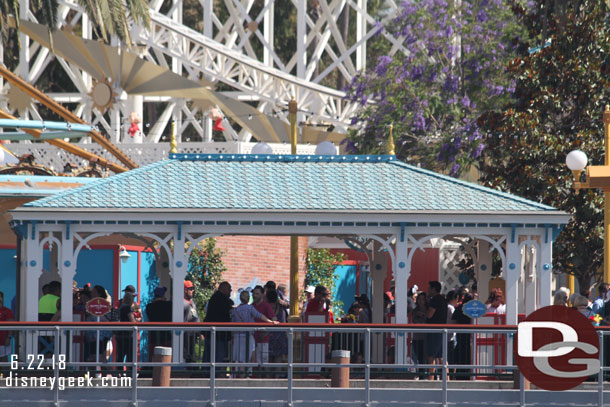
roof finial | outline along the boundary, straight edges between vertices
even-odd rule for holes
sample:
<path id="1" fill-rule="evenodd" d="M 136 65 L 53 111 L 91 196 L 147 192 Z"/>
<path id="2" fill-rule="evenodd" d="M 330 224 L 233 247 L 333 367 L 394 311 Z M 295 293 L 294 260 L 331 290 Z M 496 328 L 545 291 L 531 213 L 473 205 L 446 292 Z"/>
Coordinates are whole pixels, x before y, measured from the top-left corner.
<path id="1" fill-rule="evenodd" d="M 177 150 L 176 131 L 176 122 L 172 120 L 171 127 L 171 132 L 170 149 L 170 153 L 175 154 L 177 154 Z"/>
<path id="2" fill-rule="evenodd" d="M 386 154 L 391 155 L 395 155 L 395 148 L 393 136 L 393 126 L 391 123 L 389 126 L 389 135 L 385 146 Z"/>

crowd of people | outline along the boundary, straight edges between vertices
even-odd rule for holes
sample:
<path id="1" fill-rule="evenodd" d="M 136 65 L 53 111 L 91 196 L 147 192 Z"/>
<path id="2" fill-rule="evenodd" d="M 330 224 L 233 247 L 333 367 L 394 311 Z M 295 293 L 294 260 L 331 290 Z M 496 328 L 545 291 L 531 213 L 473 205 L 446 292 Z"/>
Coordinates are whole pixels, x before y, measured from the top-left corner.
<path id="1" fill-rule="evenodd" d="M 271 282 L 238 292 L 239 304 L 235 305 L 231 298 L 232 286 L 226 281 L 220 284 L 207 303 L 204 322 L 268 323 L 276 325 L 287 322 L 289 306 L 286 285 Z M 270 362 L 286 362 L 288 350 L 288 339 L 285 331 L 254 331 L 249 328 L 230 331 L 220 330 L 215 333 L 215 362 L 225 361 L 262 364 Z M 426 293 L 415 286 L 408 290 L 407 302 L 409 322 L 415 324 L 471 324 L 472 320 L 464 311 L 463 306 L 477 296 L 475 286 L 473 293 L 467 286 L 448 291 L 443 296 L 441 282 L 430 281 Z M 154 297 L 142 312 L 137 300 L 138 294 L 131 284 L 122 289 L 123 296 L 107 315 L 100 317 L 100 321 L 133 323 L 145 320 L 152 322 L 172 322 L 172 303 L 165 298 L 167 288 L 160 286 L 154 289 Z M 84 360 L 104 362 L 112 359 L 127 363 L 133 361 L 133 332 L 124 330 L 85 331 L 83 343 Z M 587 291 L 571 295 L 568 289 L 562 287 L 554 294 L 553 305 L 571 306 L 598 324 L 610 325 L 610 284 L 605 283 L 598 286 L 598 296 L 591 301 Z M 415 364 L 443 364 L 443 337 L 441 333 L 414 332 L 411 336 L 411 358 Z M 325 322 L 334 322 L 329 290 L 323 286 L 305 288 L 305 301 L 302 305 L 301 321 L 309 323 L 309 315 L 322 316 Z M 39 301 L 39 321 L 59 321 L 61 312 L 61 284 L 55 280 L 42 287 L 43 295 Z M 203 344 L 203 362 L 211 361 L 211 331 L 188 330 L 184 335 L 184 355 L 186 363 L 198 361 L 196 343 Z M 448 363 L 452 365 L 471 364 L 472 340 L 470 333 L 461 333 L 448 336 Z M 101 298 L 112 304 L 112 299 L 104 287 L 97 285 L 78 288 L 74 285 L 74 311 L 83 313 L 85 322 L 99 320 L 85 311 L 85 304 L 92 299 Z M 371 324 L 372 320 L 371 302 L 365 294 L 355 298 L 342 322 Z M 184 280 L 183 321 L 188 323 L 200 321 L 198 310 L 193 300 L 194 282 Z M 507 311 L 502 289 L 494 288 L 485 302 L 488 313 L 503 314 Z M 171 346 L 171 333 L 163 329 L 150 329 L 148 335 L 149 356 L 155 346 Z M 354 347 L 355 362 L 360 362 L 363 348 L 362 338 L 352 334 L 350 347 Z M 384 310 L 387 323 L 395 310 L 392 302 L 394 294 L 392 290 L 385 294 Z M 1 302 L 3 297 L 0 292 L 0 308 L 3 320 L 13 319 Z M 420 377 L 434 378 L 435 370 L 420 372 Z M 247 375 L 246 369 L 236 370 L 236 376 Z M 6 346 L 6 338 L 0 335 L 0 346 Z M 452 371 L 452 377 L 459 376 L 460 369 Z"/>
<path id="2" fill-rule="evenodd" d="M 287 322 L 289 305 L 289 300 L 286 295 L 286 286 L 282 284 L 278 285 L 273 281 L 269 281 L 263 286 L 258 285 L 252 289 L 241 290 L 239 294 L 240 303 L 236 307 L 230 297 L 232 289 L 228 282 L 222 282 L 207 304 L 204 322 L 235 322 L 244 323 L 259 322 L 277 324 Z M 230 354 L 232 362 L 248 363 L 253 362 L 259 364 L 267 363 L 286 362 L 288 350 L 288 339 L 286 333 L 281 331 L 265 332 L 253 332 L 249 328 L 232 332 L 216 332 L 215 360 L 218 362 L 228 360 Z M 320 286 L 313 290 L 316 294 L 308 303 L 314 303 L 311 308 L 323 307 L 321 293 L 327 295 L 328 291 Z M 204 361 L 210 361 L 210 340 L 205 341 Z M 248 373 L 244 370 L 237 369 L 236 376 L 242 376 Z M 232 349 L 229 348 L 232 339 Z"/>
<path id="3" fill-rule="evenodd" d="M 602 283 L 597 287 L 598 296 L 592 300 L 590 290 L 583 290 L 579 293 L 570 294 L 570 290 L 565 287 L 559 288 L 555 293 L 553 299 L 553 305 L 564 306 L 571 306 L 576 309 L 596 325 L 610 325 L 610 284 L 606 283 Z"/>
<path id="4" fill-rule="evenodd" d="M 417 291 L 417 286 L 411 288 L 409 292 L 408 311 L 410 322 L 414 324 L 471 324 L 472 320 L 463 310 L 464 305 L 475 298 L 467 287 L 462 287 L 456 290 L 451 290 L 445 295 L 441 294 L 441 283 L 437 281 L 429 281 L 428 293 L 421 291 Z M 433 333 L 415 332 L 412 336 L 411 358 L 415 364 L 442 364 L 443 337 L 441 333 Z M 450 335 L 447 355 L 449 364 L 471 364 L 471 335 L 466 333 Z M 492 307 L 493 302 L 490 295 L 488 310 Z M 432 378 L 432 373 L 428 376 Z"/>

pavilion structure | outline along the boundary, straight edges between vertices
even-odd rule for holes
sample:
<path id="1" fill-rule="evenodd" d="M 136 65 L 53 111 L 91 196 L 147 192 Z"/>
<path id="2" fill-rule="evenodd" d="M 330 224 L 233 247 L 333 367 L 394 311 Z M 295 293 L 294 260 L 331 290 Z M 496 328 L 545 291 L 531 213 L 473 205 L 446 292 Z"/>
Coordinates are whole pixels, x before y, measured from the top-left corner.
<path id="1" fill-rule="evenodd" d="M 98 238 L 115 234 L 134 234 L 153 241 L 166 261 L 158 277 L 170 289 L 172 298 L 181 300 L 190 252 L 194 245 L 206 238 L 224 235 L 279 235 L 361 237 L 374 241 L 391 259 L 396 288 L 396 323 L 407 323 L 407 284 L 414 252 L 434 238 L 457 239 L 467 245 L 478 244 L 474 260 L 477 273 L 482 276 L 491 272 L 491 253 L 495 251 L 501 262 L 506 283 L 507 324 L 517 324 L 518 304 L 524 294 L 535 297 L 534 307 L 551 305 L 552 244 L 571 215 L 545 205 L 399 162 L 393 155 L 296 155 L 170 154 L 170 158 L 26 204 L 10 212 L 12 226 L 20 240 L 20 320 L 37 321 L 38 285 L 42 270 L 42 256 L 45 245 L 57 246 L 59 271 L 62 281 L 62 321 L 72 321 L 72 286 L 78 254 Z M 383 260 L 377 259 L 371 265 L 373 285 L 373 308 L 382 309 L 383 289 L 374 274 L 385 273 Z M 183 313 L 182 301 L 173 301 L 173 321 L 182 322 Z M 523 252 L 534 253 L 533 260 L 525 265 Z M 519 288 L 532 279 L 536 281 L 532 288 Z"/>

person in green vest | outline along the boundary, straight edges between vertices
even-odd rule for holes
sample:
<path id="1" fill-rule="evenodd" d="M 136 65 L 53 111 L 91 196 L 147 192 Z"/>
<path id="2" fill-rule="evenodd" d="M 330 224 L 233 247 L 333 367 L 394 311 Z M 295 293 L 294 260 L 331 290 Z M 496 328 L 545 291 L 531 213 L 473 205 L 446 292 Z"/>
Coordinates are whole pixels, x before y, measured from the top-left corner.
<path id="1" fill-rule="evenodd" d="M 57 307 L 58 300 L 60 300 L 61 290 L 61 283 L 57 281 L 53 281 L 43 287 L 43 295 L 40 299 L 38 309 L 39 321 L 51 321 L 53 317 L 57 312 L 58 308 Z"/>

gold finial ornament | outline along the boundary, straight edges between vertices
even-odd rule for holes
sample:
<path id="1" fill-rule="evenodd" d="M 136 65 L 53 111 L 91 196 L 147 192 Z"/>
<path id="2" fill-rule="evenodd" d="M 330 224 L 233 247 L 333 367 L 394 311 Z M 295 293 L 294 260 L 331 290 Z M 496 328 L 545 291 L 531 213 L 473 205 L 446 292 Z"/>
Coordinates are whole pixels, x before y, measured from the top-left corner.
<path id="1" fill-rule="evenodd" d="M 391 155 L 395 155 L 395 148 L 393 136 L 393 126 L 391 123 L 389 126 L 389 134 L 388 138 L 386 142 L 385 151 L 386 149 L 386 154 Z"/>
<path id="2" fill-rule="evenodd" d="M 171 126 L 171 130 L 170 149 L 170 153 L 177 154 L 177 149 L 176 130 L 176 125 L 175 121 L 172 121 Z"/>

